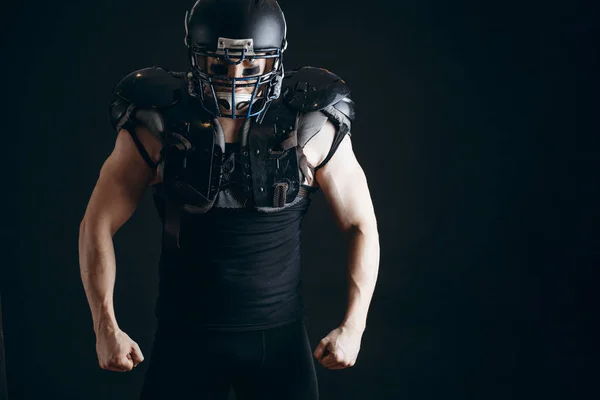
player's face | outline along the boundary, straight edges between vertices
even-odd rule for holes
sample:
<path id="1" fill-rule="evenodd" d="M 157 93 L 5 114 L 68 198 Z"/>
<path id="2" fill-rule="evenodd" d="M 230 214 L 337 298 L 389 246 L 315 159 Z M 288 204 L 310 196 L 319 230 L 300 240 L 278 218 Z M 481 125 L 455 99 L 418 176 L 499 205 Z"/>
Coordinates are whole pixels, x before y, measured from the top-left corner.
<path id="1" fill-rule="evenodd" d="M 263 99 L 264 94 L 268 86 L 266 80 L 257 86 L 259 79 L 258 77 L 272 71 L 274 64 L 274 59 L 258 58 L 246 58 L 238 64 L 234 64 L 240 59 L 232 56 L 229 61 L 222 58 L 214 57 L 199 57 L 198 64 L 203 71 L 211 76 L 212 85 L 204 85 L 204 91 L 207 96 L 211 97 L 213 88 L 218 99 L 219 109 L 222 114 L 229 114 L 233 111 L 236 115 L 242 116 L 248 112 L 250 104 Z M 231 92 L 233 84 L 231 78 L 236 78 L 235 85 L 235 97 Z M 235 105 L 231 103 L 235 101 Z"/>
<path id="2" fill-rule="evenodd" d="M 264 74 L 268 64 L 272 65 L 272 61 L 262 58 L 252 59 L 248 58 L 236 65 L 215 57 L 207 57 L 207 61 L 206 70 L 209 74 L 219 76 L 226 76 L 230 78 L 250 78 Z M 243 84 L 248 84 L 251 86 L 240 86 L 239 88 L 236 82 L 236 93 L 252 93 L 256 79 L 251 79 L 244 82 Z M 224 87 L 219 87 L 216 91 L 228 91 L 228 89 Z M 215 79 L 215 83 L 230 83 L 226 81 Z M 237 61 L 240 59 L 231 58 L 232 61 Z"/>

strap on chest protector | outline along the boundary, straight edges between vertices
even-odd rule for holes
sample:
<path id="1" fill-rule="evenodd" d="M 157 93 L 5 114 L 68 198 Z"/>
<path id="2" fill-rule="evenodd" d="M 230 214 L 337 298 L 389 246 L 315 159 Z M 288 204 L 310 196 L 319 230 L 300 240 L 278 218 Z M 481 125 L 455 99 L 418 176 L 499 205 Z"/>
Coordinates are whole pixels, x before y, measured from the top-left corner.
<path id="1" fill-rule="evenodd" d="M 300 187 L 300 178 L 298 158 L 296 148 L 298 144 L 297 139 L 298 112 L 285 107 L 272 108 L 261 124 L 254 124 L 248 134 L 249 154 L 242 153 L 242 157 L 247 157 L 243 164 L 245 169 L 244 176 L 251 175 L 252 193 L 255 207 L 283 208 L 288 203 L 292 202 L 298 194 Z"/>

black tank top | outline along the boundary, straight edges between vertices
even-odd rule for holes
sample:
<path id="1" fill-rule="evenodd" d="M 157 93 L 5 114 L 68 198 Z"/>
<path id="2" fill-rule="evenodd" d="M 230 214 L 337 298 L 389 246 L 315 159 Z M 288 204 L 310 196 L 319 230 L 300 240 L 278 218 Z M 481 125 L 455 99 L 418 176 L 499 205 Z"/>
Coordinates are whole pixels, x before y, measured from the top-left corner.
<path id="1" fill-rule="evenodd" d="M 304 315 L 305 309 L 301 293 L 300 269 L 301 255 L 301 222 L 310 205 L 310 198 L 303 198 L 281 211 L 265 213 L 251 207 L 239 208 L 226 208 L 214 207 L 205 214 L 195 214 L 183 213 L 181 217 L 180 250 L 177 255 L 162 253 L 159 271 L 159 293 L 156 310 L 159 325 L 177 330 L 192 331 L 212 330 L 233 331 L 271 328 L 296 321 Z M 238 150 L 235 146 L 227 145 L 227 153 Z"/>

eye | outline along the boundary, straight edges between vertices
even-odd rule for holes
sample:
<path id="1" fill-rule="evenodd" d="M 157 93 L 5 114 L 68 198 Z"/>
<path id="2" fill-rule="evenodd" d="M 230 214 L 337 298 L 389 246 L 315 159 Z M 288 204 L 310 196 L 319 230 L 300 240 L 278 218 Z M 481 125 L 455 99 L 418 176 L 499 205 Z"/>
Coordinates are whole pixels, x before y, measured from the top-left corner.
<path id="1" fill-rule="evenodd" d="M 225 65 L 217 64 L 212 64 L 210 67 L 211 71 L 216 75 L 227 75 L 228 71 L 227 67 Z"/>

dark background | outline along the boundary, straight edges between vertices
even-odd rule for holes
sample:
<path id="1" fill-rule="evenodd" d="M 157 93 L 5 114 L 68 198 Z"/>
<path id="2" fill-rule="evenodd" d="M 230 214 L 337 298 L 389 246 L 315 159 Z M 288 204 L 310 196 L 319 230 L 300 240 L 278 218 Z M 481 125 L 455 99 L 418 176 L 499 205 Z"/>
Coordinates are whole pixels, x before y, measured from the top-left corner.
<path id="1" fill-rule="evenodd" d="M 596 283 L 590 278 L 600 262 L 599 219 L 597 99 L 598 23 L 594 2 L 533 2 L 399 1 L 285 0 L 280 2 L 288 20 L 289 47 L 284 59 L 287 70 L 307 64 L 327 68 L 349 82 L 358 111 L 352 134 L 355 151 L 367 175 L 379 223 L 381 254 L 379 279 L 356 367 L 332 372 L 317 365 L 321 399 L 592 399 L 590 357 L 593 291 L 577 287 L 576 282 Z M 114 145 L 115 134 L 109 125 L 107 110 L 112 86 L 129 71 L 153 65 L 181 71 L 187 68 L 183 21 L 192 0 L 49 2 L 31 0 L 2 9 L 4 120 L 4 196 L 14 207 L 6 212 L 2 239 L 6 247 L 1 279 L 9 399 L 136 399 L 148 362 L 127 375 L 98 368 L 91 317 L 80 278 L 77 249 L 78 227 L 101 166 Z M 132 218 L 115 236 L 117 271 L 115 302 L 118 323 L 149 355 L 154 332 L 154 309 L 161 227 L 148 193 Z M 345 246 L 320 193 L 304 222 L 304 291 L 309 307 L 308 329 L 313 346 L 342 320 L 345 304 Z"/>

